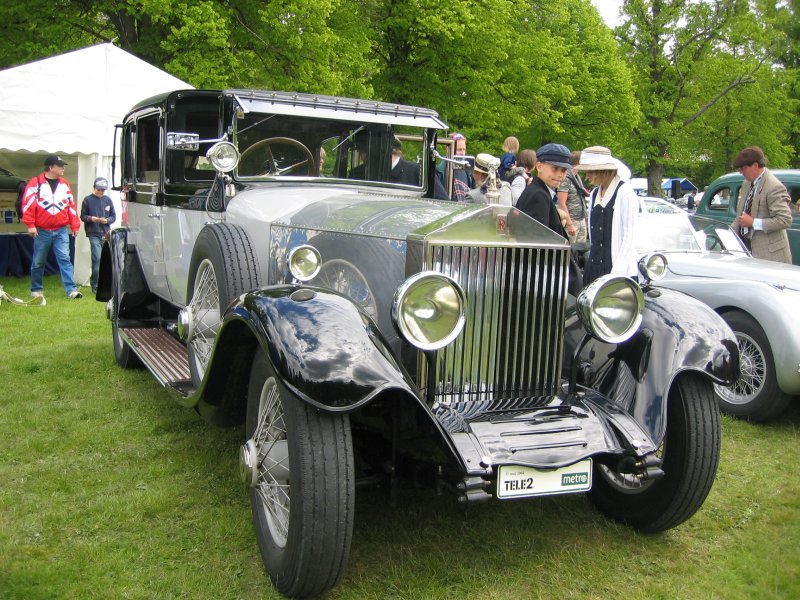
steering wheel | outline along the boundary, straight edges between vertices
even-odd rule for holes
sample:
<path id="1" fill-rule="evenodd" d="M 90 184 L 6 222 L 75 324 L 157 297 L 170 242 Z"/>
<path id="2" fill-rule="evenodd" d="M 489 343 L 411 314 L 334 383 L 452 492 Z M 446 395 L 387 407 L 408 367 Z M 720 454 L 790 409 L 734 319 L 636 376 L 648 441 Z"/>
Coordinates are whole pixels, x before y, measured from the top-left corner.
<path id="1" fill-rule="evenodd" d="M 299 141 L 292 138 L 282 137 L 274 137 L 264 139 L 254 143 L 242 153 L 240 161 L 244 162 L 247 157 L 261 148 L 266 148 L 266 163 L 267 169 L 262 175 L 278 176 L 290 173 L 294 170 L 301 167 L 305 167 L 306 171 L 300 174 L 307 175 L 313 175 L 314 171 L 315 161 L 311 152 L 304 144 Z M 279 144 L 287 145 L 295 148 L 301 152 L 304 156 L 303 160 L 287 166 L 280 166 L 276 160 L 272 151 L 272 145 L 281 145 Z"/>

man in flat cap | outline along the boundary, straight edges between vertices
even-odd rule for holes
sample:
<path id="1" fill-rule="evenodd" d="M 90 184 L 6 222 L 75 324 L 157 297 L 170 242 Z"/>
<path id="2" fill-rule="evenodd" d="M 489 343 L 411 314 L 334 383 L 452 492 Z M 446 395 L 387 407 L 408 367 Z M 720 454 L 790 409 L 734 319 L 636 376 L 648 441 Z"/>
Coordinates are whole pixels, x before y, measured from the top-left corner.
<path id="1" fill-rule="evenodd" d="M 548 143 L 536 150 L 536 168 L 537 174 L 521 194 L 516 204 L 517 208 L 548 227 L 563 237 L 567 237 L 557 206 L 557 189 L 566 176 L 567 170 L 571 168 L 570 159 L 570 151 L 566 146 L 554 143 Z"/>
<path id="2" fill-rule="evenodd" d="M 93 193 L 88 195 L 83 199 L 80 218 L 84 223 L 85 231 L 90 243 L 92 264 L 90 282 L 92 292 L 96 295 L 99 275 L 99 268 L 103 241 L 109 234 L 111 224 L 115 222 L 116 218 L 115 210 L 111 199 L 106 193 L 108 186 L 108 180 L 103 177 L 99 177 L 94 180 Z"/>
<path id="3" fill-rule="evenodd" d="M 29 233 L 34 239 L 31 272 L 31 297 L 43 297 L 43 276 L 45 261 L 52 246 L 59 268 L 63 287 L 69 299 L 80 299 L 82 295 L 74 281 L 72 264 L 69 251 L 69 236 L 75 236 L 80 228 L 80 221 L 70 185 L 63 176 L 66 162 L 56 155 L 48 155 L 44 162 L 44 171 L 29 181 L 23 193 L 22 206 L 22 220 L 27 227 Z"/>
<path id="4" fill-rule="evenodd" d="M 741 150 L 734 160 L 733 165 L 743 176 L 745 181 L 740 189 L 737 204 L 737 216 L 732 225 L 756 258 L 792 264 L 792 259 L 787 232 L 792 223 L 792 216 L 789 203 L 790 197 L 785 187 L 766 167 L 766 158 L 762 149 L 755 145 Z"/>

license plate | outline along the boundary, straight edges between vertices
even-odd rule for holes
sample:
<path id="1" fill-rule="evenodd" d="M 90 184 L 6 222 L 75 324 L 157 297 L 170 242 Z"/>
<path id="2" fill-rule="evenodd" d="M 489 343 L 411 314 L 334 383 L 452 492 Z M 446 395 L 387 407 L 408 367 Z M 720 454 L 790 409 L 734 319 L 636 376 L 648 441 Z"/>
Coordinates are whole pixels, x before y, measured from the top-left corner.
<path id="1" fill-rule="evenodd" d="M 499 466 L 496 493 L 498 498 L 512 498 L 583 492 L 591 489 L 592 481 L 592 459 L 586 459 L 569 466 L 551 470 L 545 470 L 522 466 Z"/>

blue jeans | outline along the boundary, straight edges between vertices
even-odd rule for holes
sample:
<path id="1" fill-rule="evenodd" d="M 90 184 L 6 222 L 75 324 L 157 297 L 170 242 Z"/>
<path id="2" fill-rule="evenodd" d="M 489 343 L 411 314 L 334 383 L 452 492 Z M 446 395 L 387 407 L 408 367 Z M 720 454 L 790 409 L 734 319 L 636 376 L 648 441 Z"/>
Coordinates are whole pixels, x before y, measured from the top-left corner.
<path id="1" fill-rule="evenodd" d="M 52 231 L 39 228 L 38 234 L 33 241 L 33 253 L 31 271 L 31 292 L 40 292 L 44 289 L 42 282 L 45 262 L 49 251 L 52 246 L 59 268 L 63 287 L 67 295 L 77 290 L 73 277 L 73 268 L 69 254 L 69 230 L 68 225 Z"/>
<path id="2" fill-rule="evenodd" d="M 104 238 L 97 236 L 89 236 L 89 240 L 91 249 L 91 268 L 90 285 L 93 292 L 97 292 L 101 254 Z"/>

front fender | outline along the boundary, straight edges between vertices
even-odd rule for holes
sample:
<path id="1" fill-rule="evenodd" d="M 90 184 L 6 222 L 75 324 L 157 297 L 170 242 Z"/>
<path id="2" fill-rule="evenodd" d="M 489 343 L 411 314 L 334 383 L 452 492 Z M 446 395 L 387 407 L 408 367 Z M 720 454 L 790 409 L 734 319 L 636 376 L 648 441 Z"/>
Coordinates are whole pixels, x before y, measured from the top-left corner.
<path id="1" fill-rule="evenodd" d="M 408 393 L 418 398 L 386 342 L 372 321 L 349 299 L 339 294 L 313 287 L 276 286 L 243 295 L 228 310 L 220 334 L 221 344 L 224 348 L 225 332 L 234 322 L 245 323 L 268 353 L 278 376 L 301 399 L 321 409 L 340 412 L 353 410 L 365 404 L 382 392 L 393 389 Z"/>
<path id="2" fill-rule="evenodd" d="M 645 308 L 642 324 L 638 333 L 625 343 L 614 345 L 591 339 L 582 350 L 578 358 L 578 382 L 607 396 L 630 413 L 658 444 L 662 440 L 666 429 L 666 400 L 673 381 L 678 374 L 687 371 L 697 372 L 715 383 L 729 385 L 738 378 L 739 353 L 734 334 L 722 318 L 706 305 L 683 293 L 665 289 L 650 289 L 645 292 Z M 565 368 L 569 368 L 573 361 L 573 353 L 584 333 L 583 327 L 574 313 L 567 321 L 565 336 Z"/>

